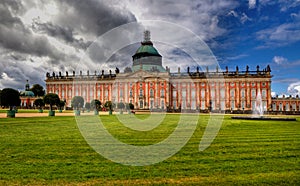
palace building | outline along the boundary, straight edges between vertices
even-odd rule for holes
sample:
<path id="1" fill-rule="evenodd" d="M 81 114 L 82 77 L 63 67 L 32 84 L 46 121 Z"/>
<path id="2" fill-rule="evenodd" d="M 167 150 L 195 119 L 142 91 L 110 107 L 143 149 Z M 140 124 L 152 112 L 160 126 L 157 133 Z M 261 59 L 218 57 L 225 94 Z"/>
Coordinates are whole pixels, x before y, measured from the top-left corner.
<path id="1" fill-rule="evenodd" d="M 88 70 L 84 75 L 80 70 L 80 74 L 65 72 L 64 76 L 60 71 L 58 74 L 52 73 L 46 73 L 46 89 L 47 93 L 54 93 L 58 94 L 60 98 L 66 100 L 66 105 L 71 108 L 71 101 L 74 96 L 82 96 L 86 102 L 96 99 L 100 100 L 103 104 L 107 101 L 129 103 L 133 103 L 136 109 L 162 109 L 179 110 L 218 111 L 233 111 L 237 110 L 244 111 L 253 111 L 260 103 L 264 111 L 272 110 L 272 103 L 275 108 L 275 103 L 271 97 L 271 70 L 270 65 L 262 69 L 258 66 L 252 72 L 247 65 L 246 70 L 240 70 L 237 66 L 235 71 L 229 71 L 227 67 L 225 71 L 220 71 L 218 67 L 212 72 L 208 68 L 203 71 L 198 69 L 192 72 L 188 66 L 186 73 L 181 71 L 179 67 L 176 73 L 172 73 L 168 67 L 164 68 L 162 64 L 162 57 L 151 41 L 149 31 L 145 31 L 144 41 L 132 57 L 133 62 L 131 68 L 126 67 L 123 73 L 118 68 L 113 72 L 105 73 L 102 69 L 100 74 L 95 73 L 91 75 Z M 296 110 L 300 110 L 300 100 L 298 100 L 294 106 Z"/>

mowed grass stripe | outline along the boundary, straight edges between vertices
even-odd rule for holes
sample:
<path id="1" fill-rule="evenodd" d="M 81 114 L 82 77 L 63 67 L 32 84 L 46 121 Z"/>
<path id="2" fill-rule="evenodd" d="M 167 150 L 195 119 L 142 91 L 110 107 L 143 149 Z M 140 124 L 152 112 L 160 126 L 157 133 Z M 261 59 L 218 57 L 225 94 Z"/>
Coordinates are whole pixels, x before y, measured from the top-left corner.
<path id="1" fill-rule="evenodd" d="M 209 117 L 208 115 L 200 115 L 198 127 L 189 142 L 174 156 L 160 163 L 151 166 L 137 167 L 125 166 L 114 163 L 102 157 L 89 147 L 81 135 L 76 124 L 74 117 L 51 117 L 0 119 L 0 184 L 37 185 L 47 184 L 68 185 L 77 185 L 105 184 L 112 185 L 119 184 L 123 185 L 142 184 L 206 184 L 222 185 L 227 184 L 264 185 L 268 184 L 289 185 L 299 185 L 299 160 L 300 126 L 299 119 L 295 122 L 265 122 L 231 120 L 229 116 L 225 116 L 220 132 L 209 148 L 202 152 L 197 150 Z M 161 141 L 173 131 L 180 115 L 167 115 L 163 123 L 152 131 L 146 132 L 138 132 L 122 126 L 115 116 L 101 116 L 102 120 L 107 122 L 106 126 L 111 133 L 121 140 L 136 145 L 147 145 Z M 137 115 L 142 119 L 149 117 L 148 115 Z"/>

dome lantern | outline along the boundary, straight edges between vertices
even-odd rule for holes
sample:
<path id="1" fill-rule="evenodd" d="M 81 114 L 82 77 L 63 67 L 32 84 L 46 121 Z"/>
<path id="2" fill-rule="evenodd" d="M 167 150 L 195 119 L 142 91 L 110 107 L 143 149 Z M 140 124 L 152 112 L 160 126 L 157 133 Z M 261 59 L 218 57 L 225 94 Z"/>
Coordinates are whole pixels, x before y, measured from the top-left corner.
<path id="1" fill-rule="evenodd" d="M 147 31 L 144 31 L 144 41 L 141 42 L 141 46 L 140 46 L 132 57 L 133 59 L 133 71 L 143 70 L 146 71 L 153 71 L 166 72 L 166 71 L 162 66 L 162 57 L 154 46 L 151 40 L 150 35 L 151 35 L 149 30 L 145 30 Z"/>

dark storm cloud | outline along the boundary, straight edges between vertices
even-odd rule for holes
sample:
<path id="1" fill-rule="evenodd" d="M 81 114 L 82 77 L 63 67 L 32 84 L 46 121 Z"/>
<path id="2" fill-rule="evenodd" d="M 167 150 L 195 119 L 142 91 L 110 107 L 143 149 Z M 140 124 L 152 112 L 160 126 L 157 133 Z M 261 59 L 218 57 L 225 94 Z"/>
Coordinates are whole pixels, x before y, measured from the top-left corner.
<path id="1" fill-rule="evenodd" d="M 62 1 L 58 1 L 58 3 L 61 3 L 60 10 L 64 14 L 61 14 L 56 20 L 61 24 L 72 28 L 76 28 L 78 30 L 82 33 L 89 33 L 98 36 L 116 27 L 129 22 L 136 21 L 135 17 L 132 13 L 127 10 L 115 7 L 108 5 L 110 3 L 105 3 L 105 1 L 91 0 L 84 0 L 86 1 L 78 0 L 66 0 Z"/>
<path id="2" fill-rule="evenodd" d="M 62 27 L 58 25 L 54 25 L 54 24 L 50 22 L 44 23 L 40 23 L 39 20 L 35 20 L 32 26 L 32 28 L 35 32 L 43 34 L 46 34 L 52 37 L 59 39 L 61 39 L 68 44 L 70 44 L 76 48 L 80 48 L 85 49 L 92 43 L 90 42 L 86 42 L 81 38 L 82 39 L 78 39 L 74 38 L 74 29 L 69 27 Z"/>
<path id="3" fill-rule="evenodd" d="M 0 19 L 0 46 L 1 46 L 12 51 L 17 52 L 39 56 L 39 57 L 44 56 L 48 56 L 56 61 L 64 58 L 64 55 L 57 50 L 56 48 L 49 44 L 48 38 L 41 36 L 34 36 L 30 30 L 22 23 L 21 19 L 15 16 L 10 12 L 14 10 L 9 4 L 4 3 L 0 5 L 0 10 L 1 14 Z"/>

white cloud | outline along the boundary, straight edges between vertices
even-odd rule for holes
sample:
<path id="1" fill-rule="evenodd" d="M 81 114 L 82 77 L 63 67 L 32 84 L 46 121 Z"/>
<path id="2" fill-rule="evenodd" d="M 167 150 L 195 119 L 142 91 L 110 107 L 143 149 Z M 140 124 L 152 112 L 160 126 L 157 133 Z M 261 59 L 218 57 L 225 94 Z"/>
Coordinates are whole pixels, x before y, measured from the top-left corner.
<path id="1" fill-rule="evenodd" d="M 288 94 L 289 94 L 293 96 L 299 95 L 300 97 L 300 81 L 299 81 L 295 83 L 292 83 L 289 85 L 287 90 Z"/>
<path id="2" fill-rule="evenodd" d="M 263 48 L 274 47 L 289 45 L 293 43 L 298 42 L 300 41 L 300 31 L 299 33 L 300 22 L 297 22 L 293 23 L 285 23 L 280 25 L 276 27 L 270 28 L 264 30 L 260 30 L 260 31 L 256 33 L 257 37 L 257 39 L 265 42 L 265 43 Z"/>
<path id="3" fill-rule="evenodd" d="M 246 13 L 244 13 L 242 14 L 240 19 L 243 24 L 247 21 L 252 21 L 252 19 L 248 17 Z"/>
<path id="4" fill-rule="evenodd" d="M 271 96 L 274 97 L 276 97 L 277 93 L 275 92 L 271 92 Z"/>
<path id="5" fill-rule="evenodd" d="M 282 64 L 286 63 L 288 60 L 285 58 L 281 56 L 274 56 L 273 58 L 273 62 L 274 62 L 279 65 Z"/>
<path id="6" fill-rule="evenodd" d="M 252 9 L 256 7 L 256 0 L 249 0 L 249 9 Z"/>
<path id="7" fill-rule="evenodd" d="M 232 10 L 226 15 L 231 16 L 238 17 L 237 11 L 236 13 L 234 10 Z"/>
<path id="8" fill-rule="evenodd" d="M 182 1 L 178 0 L 170 1 L 163 0 L 157 1 L 148 1 L 132 0 L 127 2 L 126 7 L 133 12 L 137 19 L 138 20 L 159 20 L 172 22 L 180 25 L 191 30 L 198 35 L 204 40 L 207 41 L 224 34 L 226 30 L 220 27 L 218 21 L 218 15 L 225 15 L 231 10 L 235 9 L 239 4 L 235 1 L 191 1 L 193 0 L 186 1 Z"/>

